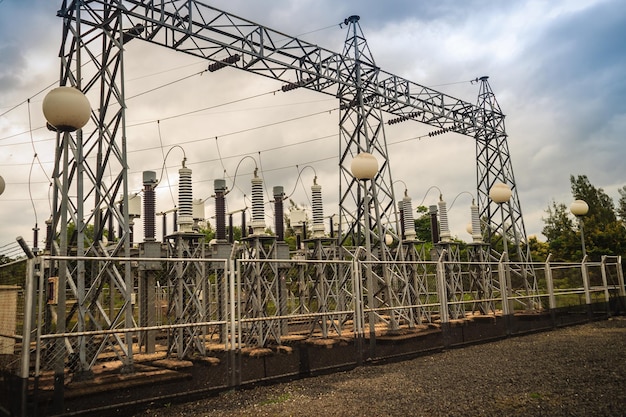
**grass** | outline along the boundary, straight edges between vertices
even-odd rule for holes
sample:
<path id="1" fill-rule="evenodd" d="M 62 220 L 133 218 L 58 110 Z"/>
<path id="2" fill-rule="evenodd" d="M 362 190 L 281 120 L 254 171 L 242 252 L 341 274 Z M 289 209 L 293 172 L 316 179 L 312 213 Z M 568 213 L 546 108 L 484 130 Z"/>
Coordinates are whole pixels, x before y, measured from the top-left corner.
<path id="1" fill-rule="evenodd" d="M 265 400 L 260 403 L 261 406 L 276 404 L 279 404 L 287 401 L 292 398 L 290 393 L 284 393 L 277 397 L 271 397 Z"/>

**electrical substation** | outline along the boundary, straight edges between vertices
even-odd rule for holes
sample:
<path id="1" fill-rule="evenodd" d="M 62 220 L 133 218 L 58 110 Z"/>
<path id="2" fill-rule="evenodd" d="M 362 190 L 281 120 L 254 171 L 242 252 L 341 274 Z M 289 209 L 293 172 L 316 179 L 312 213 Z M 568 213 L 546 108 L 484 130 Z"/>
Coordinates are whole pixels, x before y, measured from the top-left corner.
<path id="1" fill-rule="evenodd" d="M 466 102 L 390 73 L 377 66 L 356 14 L 344 19 L 345 49 L 336 53 L 193 0 L 153 1 L 129 0 L 63 1 L 57 15 L 64 34 L 60 42 L 60 86 L 47 95 L 42 107 L 50 129 L 56 131 L 52 213 L 47 226 L 45 249 L 30 254 L 17 314 L 21 326 L 6 351 L 0 405 L 12 415 L 55 415 L 99 412 L 209 393 L 257 382 L 308 376 L 523 333 L 609 316 L 613 299 L 626 297 L 620 258 L 564 266 L 531 258 L 502 112 L 486 76 L 476 77 L 477 96 Z M 315 180 L 310 188 L 311 211 L 285 207 L 285 185 L 272 185 L 271 201 L 266 201 L 263 171 L 252 156 L 240 161 L 256 168 L 249 184 L 238 183 L 251 197 L 251 208 L 227 211 L 232 178 L 215 179 L 209 200 L 201 201 L 186 156 L 178 169 L 178 201 L 171 210 L 157 213 L 158 172 L 143 171 L 143 188 L 139 196 L 129 193 L 123 60 L 127 43 L 146 42 L 208 62 L 208 71 L 246 72 L 278 81 L 283 94 L 302 88 L 337 99 L 339 108 L 337 188 L 324 190 Z M 475 142 L 476 186 L 468 216 L 472 240 L 463 247 L 450 233 L 446 200 L 429 207 L 432 243 L 418 240 L 415 227 L 415 206 L 409 193 L 394 194 L 393 160 L 388 156 L 384 125 L 420 123 L 432 128 L 429 137 L 454 132 Z M 553 279 L 561 274 L 580 275 L 580 304 L 561 303 L 564 293 L 555 290 Z M 337 193 L 336 217 L 324 212 L 324 198 Z M 208 241 L 198 224 L 211 217 L 216 237 Z M 143 240 L 133 224 L 139 217 L 143 223 Z M 286 242 L 286 229 L 295 236 L 295 249 Z M 267 204 L 273 205 L 273 224 L 267 222 Z M 163 234 L 156 236 L 159 221 Z"/>

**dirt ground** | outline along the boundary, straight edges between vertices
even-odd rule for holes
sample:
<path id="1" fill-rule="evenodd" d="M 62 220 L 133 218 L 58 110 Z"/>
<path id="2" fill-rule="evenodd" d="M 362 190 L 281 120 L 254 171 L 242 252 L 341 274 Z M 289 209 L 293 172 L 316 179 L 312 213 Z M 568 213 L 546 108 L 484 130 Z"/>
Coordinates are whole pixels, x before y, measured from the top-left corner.
<path id="1" fill-rule="evenodd" d="M 353 370 L 277 384 L 229 391 L 194 402 L 147 409 L 137 416 L 364 416 L 626 416 L 626 317 L 617 317 L 601 321 L 450 350 L 405 361 L 381 365 L 362 366 Z"/>

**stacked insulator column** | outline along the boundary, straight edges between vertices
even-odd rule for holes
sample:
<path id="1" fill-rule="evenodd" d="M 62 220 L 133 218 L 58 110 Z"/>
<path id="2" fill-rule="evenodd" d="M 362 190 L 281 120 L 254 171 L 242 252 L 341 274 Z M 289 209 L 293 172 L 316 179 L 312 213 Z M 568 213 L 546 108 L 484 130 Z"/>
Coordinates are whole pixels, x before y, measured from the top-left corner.
<path id="1" fill-rule="evenodd" d="M 154 188 L 157 182 L 156 176 L 156 172 L 152 171 L 143 171 L 144 199 L 144 239 L 147 241 L 154 241 L 156 232 L 155 219 L 155 209 L 156 205 L 155 200 L 155 193 Z"/>
<path id="2" fill-rule="evenodd" d="M 185 233 L 192 232 L 193 224 L 193 207 L 191 169 L 184 167 L 184 162 L 182 167 L 179 171 L 179 198 L 178 217 L 177 222 L 179 231 Z"/>
<path id="3" fill-rule="evenodd" d="M 216 229 L 216 239 L 221 242 L 226 240 L 226 223 L 225 200 L 226 184 L 225 180 L 221 179 L 217 179 L 214 181 L 215 201 L 215 207 Z"/>
<path id="4" fill-rule="evenodd" d="M 51 247 L 53 239 L 52 222 L 51 218 L 45 221 L 46 227 L 46 237 L 45 250 L 49 252 L 50 250 L 51 252 Z"/>
<path id="5" fill-rule="evenodd" d="M 282 186 L 275 186 L 273 189 L 274 202 L 275 206 L 275 220 L 276 236 L 278 241 L 284 241 L 284 211 L 283 207 L 284 189 Z"/>
<path id="6" fill-rule="evenodd" d="M 471 212 L 471 216 L 472 234 L 473 242 L 478 243 L 482 243 L 482 234 L 480 226 L 479 209 L 477 205 L 473 201 L 471 207 L 470 206 Z"/>
<path id="7" fill-rule="evenodd" d="M 403 225 L 404 232 L 404 236 L 406 240 L 415 240 L 416 236 L 415 226 L 413 214 L 413 210 L 411 198 L 405 195 L 402 201 Z"/>
<path id="8" fill-rule="evenodd" d="M 437 219 L 437 206 L 435 205 L 430 205 L 429 208 L 430 223 L 431 227 L 431 232 L 432 242 L 434 243 L 438 243 L 440 239 L 439 229 L 439 225 Z"/>
<path id="9" fill-rule="evenodd" d="M 449 228 L 447 209 L 447 203 L 441 198 L 438 203 L 439 210 L 440 230 L 440 237 L 442 242 L 451 242 L 451 234 Z"/>
<path id="10" fill-rule="evenodd" d="M 311 186 L 312 194 L 312 214 L 313 216 L 311 229 L 313 238 L 319 238 L 324 237 L 323 210 L 322 198 L 321 191 L 321 186 L 315 183 Z"/>
<path id="11" fill-rule="evenodd" d="M 261 178 L 257 177 L 255 172 L 255 176 L 252 180 L 252 218 L 251 222 L 252 232 L 253 235 L 263 235 L 266 227 L 264 219 L 263 185 L 263 181 Z"/>

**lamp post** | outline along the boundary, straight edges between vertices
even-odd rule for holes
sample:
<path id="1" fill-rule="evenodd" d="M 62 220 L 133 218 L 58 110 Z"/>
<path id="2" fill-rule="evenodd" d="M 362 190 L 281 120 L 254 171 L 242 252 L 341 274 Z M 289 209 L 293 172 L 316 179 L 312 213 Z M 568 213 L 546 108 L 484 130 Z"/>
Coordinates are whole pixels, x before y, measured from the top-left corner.
<path id="1" fill-rule="evenodd" d="M 374 351 L 375 331 L 375 326 L 374 297 L 373 278 L 371 268 L 371 263 L 372 259 L 371 252 L 371 239 L 370 235 L 371 231 L 370 223 L 369 200 L 369 192 L 366 182 L 374 179 L 378 170 L 378 162 L 372 154 L 364 152 L 360 152 L 351 162 L 351 174 L 358 180 L 363 182 L 364 198 L 363 209 L 364 213 L 365 233 L 366 258 L 367 264 L 366 274 L 368 291 L 368 300 L 369 314 L 368 318 L 370 338 L 370 349 Z"/>
<path id="2" fill-rule="evenodd" d="M 55 167 L 54 176 L 60 188 L 54 197 L 54 220 L 53 227 L 60 226 L 59 247 L 59 255 L 64 256 L 68 255 L 68 239 L 67 232 L 69 201 L 69 173 L 68 173 L 70 142 L 70 132 L 78 130 L 85 126 L 91 115 L 91 106 L 85 95 L 77 88 L 66 86 L 62 86 L 53 89 L 45 97 L 42 104 L 42 110 L 48 124 L 59 134 L 60 144 L 57 148 L 57 155 L 56 160 L 60 161 L 60 155 L 64 155 L 63 166 Z M 82 135 L 79 130 L 74 152 L 76 161 L 79 165 L 75 175 L 77 183 L 76 228 L 78 233 L 77 246 L 77 255 L 82 256 L 84 251 L 83 224 L 84 219 L 82 190 L 84 169 L 83 162 Z M 60 260 L 58 269 L 57 332 L 64 333 L 66 329 L 66 312 L 67 260 Z M 63 401 L 64 371 L 65 354 L 59 354 L 65 351 L 64 338 L 56 338 L 57 360 L 55 365 L 54 388 L 57 406 L 62 406 Z M 78 332 L 85 329 L 85 315 L 83 299 L 85 293 L 84 268 L 84 261 L 79 260 L 77 264 L 77 287 L 79 311 L 78 318 Z M 84 343 L 84 337 L 79 337 L 79 357 L 81 369 L 86 362 Z M 56 204 L 59 194 L 61 198 L 60 206 Z"/>
<path id="3" fill-rule="evenodd" d="M 497 181 L 490 189 L 489 196 L 492 201 L 499 205 L 501 213 L 502 224 L 503 256 L 505 263 L 508 261 L 508 253 L 505 220 L 503 204 L 508 203 L 512 193 L 511 188 L 506 184 Z M 506 316 L 514 312 L 511 298 L 512 294 L 512 287 L 510 274 L 507 266 L 505 265 L 506 289 L 501 288 L 503 310 L 503 314 Z M 501 287 L 503 283 L 501 281 Z"/>
<path id="4" fill-rule="evenodd" d="M 584 225 L 583 218 L 588 212 L 589 208 L 587 203 L 584 200 L 578 199 L 571 203 L 570 209 L 571 213 L 575 215 L 578 218 L 581 235 L 581 240 L 583 259 L 586 257 L 586 250 L 584 236 Z"/>

